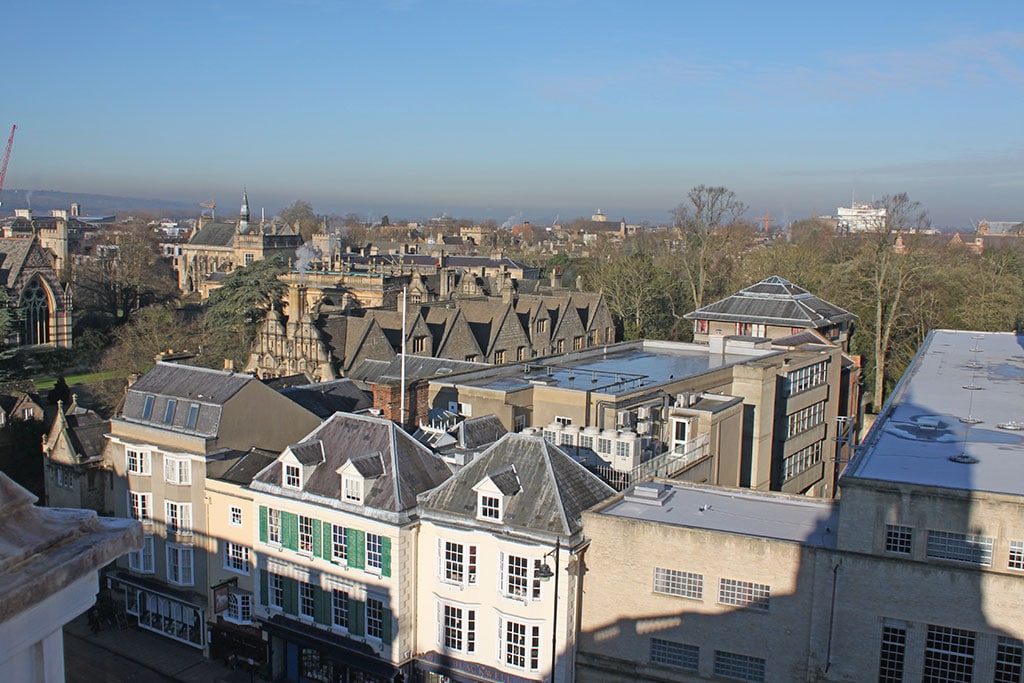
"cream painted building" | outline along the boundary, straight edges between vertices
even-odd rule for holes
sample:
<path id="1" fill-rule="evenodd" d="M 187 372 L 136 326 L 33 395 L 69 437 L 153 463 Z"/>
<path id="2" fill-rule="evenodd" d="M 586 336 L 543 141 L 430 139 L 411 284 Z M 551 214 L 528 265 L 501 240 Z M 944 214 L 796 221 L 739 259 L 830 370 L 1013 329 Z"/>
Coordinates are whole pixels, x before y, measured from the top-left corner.
<path id="1" fill-rule="evenodd" d="M 399 673 L 410 675 L 415 644 L 416 605 L 415 601 L 418 530 L 415 496 L 444 482 L 451 472 L 440 458 L 388 420 L 338 412 L 298 442 L 284 449 L 275 462 L 256 475 L 250 486 L 259 525 L 253 560 L 257 599 L 254 611 L 268 642 L 270 672 L 274 680 L 391 681 Z"/>
<path id="2" fill-rule="evenodd" d="M 560 683 L 574 680 L 575 645 L 587 544 L 579 519 L 584 509 L 615 494 L 612 489 L 557 447 L 536 436 L 507 434 L 435 490 L 420 495 L 420 525 L 416 571 L 417 586 L 416 655 L 417 680 L 433 683 L 556 681 Z"/>
<path id="3" fill-rule="evenodd" d="M 781 495 L 705 488 L 673 482 L 640 485 L 584 515 L 584 528 L 591 541 L 582 613 L 583 626 L 577 662 L 580 681 L 644 680 L 843 681 L 1020 681 L 1024 657 L 1024 497 L 1024 423 L 1020 419 L 1021 338 L 1009 333 L 931 332 L 855 458 L 842 475 L 840 501 L 821 502 Z"/>

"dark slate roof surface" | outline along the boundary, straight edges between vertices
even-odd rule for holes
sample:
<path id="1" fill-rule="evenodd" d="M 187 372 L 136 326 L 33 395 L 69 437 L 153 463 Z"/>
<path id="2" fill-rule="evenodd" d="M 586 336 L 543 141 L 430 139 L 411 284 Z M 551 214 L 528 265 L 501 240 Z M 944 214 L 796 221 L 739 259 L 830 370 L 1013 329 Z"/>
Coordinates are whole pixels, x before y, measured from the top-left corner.
<path id="1" fill-rule="evenodd" d="M 233 244 L 235 230 L 235 226 L 231 223 L 212 222 L 204 225 L 202 229 L 189 240 L 189 244 L 205 246 L 229 246 Z"/>
<path id="2" fill-rule="evenodd" d="M 509 497 L 504 508 L 503 521 L 505 525 L 566 536 L 570 536 L 581 530 L 581 516 L 584 510 L 616 494 L 613 489 L 572 459 L 562 450 L 539 437 L 520 434 L 507 434 L 473 461 L 462 468 L 447 482 L 420 498 L 423 510 L 434 510 L 475 520 L 477 494 L 472 488 L 487 476 L 493 476 L 512 465 L 522 490 Z"/>
<path id="3" fill-rule="evenodd" d="M 10 288 L 21 271 L 23 265 L 34 242 L 34 238 L 13 238 L 0 238 L 0 286 Z"/>
<path id="4" fill-rule="evenodd" d="M 336 471 L 350 459 L 380 453 L 381 472 L 364 491 L 364 507 L 396 512 L 407 510 L 416 506 L 418 494 L 438 486 L 448 478 L 450 471 L 444 461 L 390 421 L 380 418 L 342 413 L 336 413 L 302 441 L 318 440 L 323 442 L 325 462 L 317 465 L 305 483 L 304 492 L 336 500 L 340 499 L 342 481 Z M 287 489 L 281 489 L 281 468 L 279 460 L 258 474 L 253 480 L 279 489 L 284 495 L 288 495 Z"/>
<path id="5" fill-rule="evenodd" d="M 336 412 L 356 412 L 373 406 L 372 396 L 362 389 L 350 378 L 330 381 L 289 387 L 280 391 L 281 394 L 323 419 L 325 419 Z"/>
<path id="6" fill-rule="evenodd" d="M 855 319 L 855 315 L 815 296 L 804 289 L 778 276 L 772 276 L 739 292 L 695 311 L 685 314 L 684 318 L 736 322 L 745 322 L 783 326 L 815 328 L 825 327 Z"/>
<path id="7" fill-rule="evenodd" d="M 240 455 L 231 455 L 222 460 L 207 462 L 207 475 L 212 478 L 228 481 L 247 486 L 252 480 L 254 476 L 274 462 L 279 454 L 258 448 L 254 448 Z M 223 465 L 227 467 L 222 471 L 220 470 Z"/>

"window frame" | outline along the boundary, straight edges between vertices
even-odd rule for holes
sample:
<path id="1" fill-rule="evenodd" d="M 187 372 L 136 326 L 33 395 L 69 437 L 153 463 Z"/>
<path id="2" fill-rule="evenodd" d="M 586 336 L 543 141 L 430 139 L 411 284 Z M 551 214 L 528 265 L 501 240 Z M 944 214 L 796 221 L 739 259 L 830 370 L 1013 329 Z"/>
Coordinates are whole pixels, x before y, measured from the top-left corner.
<path id="1" fill-rule="evenodd" d="M 152 455 L 151 451 L 131 448 L 126 448 L 126 472 L 140 476 L 150 476 Z"/>
<path id="2" fill-rule="evenodd" d="M 384 536 L 366 531 L 365 538 L 365 564 L 366 570 L 372 573 L 381 573 L 383 569 L 384 543 Z"/>
<path id="3" fill-rule="evenodd" d="M 771 590 L 770 585 L 722 577 L 719 581 L 718 604 L 762 611 L 770 611 L 770 597 Z"/>
<path id="4" fill-rule="evenodd" d="M 301 466 L 288 463 L 283 463 L 282 472 L 282 487 L 294 490 L 301 490 L 302 482 L 302 470 Z"/>
<path id="5" fill-rule="evenodd" d="M 168 583 L 179 586 L 193 586 L 195 582 L 195 565 L 194 548 L 191 546 L 169 543 L 166 546 L 166 575 Z M 186 563 L 183 558 L 189 558 Z"/>
<path id="6" fill-rule="evenodd" d="M 145 534 L 143 540 L 143 547 L 136 551 L 132 551 L 128 553 L 128 561 L 129 569 L 141 574 L 155 574 L 155 541 L 153 535 Z"/>
<path id="7" fill-rule="evenodd" d="M 248 576 L 251 571 L 251 550 L 248 546 L 230 541 L 225 541 L 223 557 L 225 570 Z"/>
<path id="8" fill-rule="evenodd" d="M 153 496 L 152 492 L 146 492 L 128 491 L 128 509 L 131 518 L 139 521 L 144 524 L 151 524 L 153 520 L 152 500 Z"/>
<path id="9" fill-rule="evenodd" d="M 654 567 L 653 592 L 655 593 L 696 600 L 703 600 L 704 575 L 700 574 L 667 568 Z"/>
<path id="10" fill-rule="evenodd" d="M 186 457 L 164 455 L 164 482 L 178 485 L 189 485 L 192 483 L 191 474 L 191 460 Z"/>
<path id="11" fill-rule="evenodd" d="M 191 535 L 193 532 L 192 509 L 192 504 L 169 500 L 165 500 L 165 530 L 168 536 L 173 535 Z"/>

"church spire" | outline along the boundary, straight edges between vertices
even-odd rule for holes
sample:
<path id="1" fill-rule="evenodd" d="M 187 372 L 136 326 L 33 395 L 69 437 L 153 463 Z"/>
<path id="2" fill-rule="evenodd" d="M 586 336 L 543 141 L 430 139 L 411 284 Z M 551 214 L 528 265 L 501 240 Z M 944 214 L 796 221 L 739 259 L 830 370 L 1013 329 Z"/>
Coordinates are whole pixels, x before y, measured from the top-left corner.
<path id="1" fill-rule="evenodd" d="M 250 212 L 246 189 L 243 187 L 243 197 L 240 212 L 239 232 L 245 233 L 247 230 L 250 218 Z"/>

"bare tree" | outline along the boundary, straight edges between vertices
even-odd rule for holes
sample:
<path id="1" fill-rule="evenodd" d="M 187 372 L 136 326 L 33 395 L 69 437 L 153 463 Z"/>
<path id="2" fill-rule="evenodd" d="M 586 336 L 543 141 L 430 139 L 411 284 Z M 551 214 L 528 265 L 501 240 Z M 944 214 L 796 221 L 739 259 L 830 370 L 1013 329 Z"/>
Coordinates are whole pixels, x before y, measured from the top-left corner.
<path id="1" fill-rule="evenodd" d="M 875 206 L 886 210 L 865 237 L 863 248 L 859 262 L 868 282 L 874 316 L 874 365 L 873 407 L 876 412 L 881 409 L 885 395 L 885 385 L 894 332 L 903 313 L 906 300 L 920 272 L 920 261 L 912 234 L 930 225 L 927 212 L 919 202 L 910 200 L 906 193 L 884 196 Z"/>
<path id="2" fill-rule="evenodd" d="M 729 240 L 730 236 L 720 228 L 733 223 L 747 211 L 747 205 L 737 199 L 735 193 L 722 186 L 707 186 L 702 184 L 691 189 L 687 196 L 688 201 L 680 204 L 672 213 L 675 226 L 679 231 L 684 243 L 679 259 L 694 308 L 702 308 L 712 263 L 720 250 Z"/>

